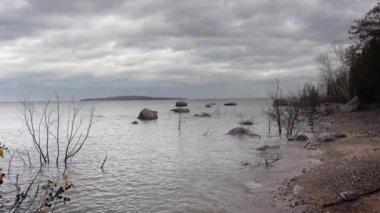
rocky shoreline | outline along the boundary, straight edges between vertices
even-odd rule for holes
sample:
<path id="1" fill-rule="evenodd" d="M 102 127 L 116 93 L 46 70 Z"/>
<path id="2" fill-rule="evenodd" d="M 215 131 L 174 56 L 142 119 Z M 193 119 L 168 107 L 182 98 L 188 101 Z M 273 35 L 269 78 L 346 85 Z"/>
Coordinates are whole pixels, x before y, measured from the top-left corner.
<path id="1" fill-rule="evenodd" d="M 267 171 L 261 173 L 263 182 L 267 174 L 272 172 L 272 183 L 274 187 L 270 193 L 273 212 L 380 212 L 380 110 L 366 111 L 334 114 L 318 118 L 316 132 L 310 135 L 310 140 L 303 142 L 294 141 L 280 147 L 283 159 Z M 328 136 L 337 136 L 336 138 L 324 140 Z M 283 175 L 277 171 L 286 171 Z M 260 171 L 257 179 L 260 179 Z M 312 149 L 305 149 L 312 146 Z"/>

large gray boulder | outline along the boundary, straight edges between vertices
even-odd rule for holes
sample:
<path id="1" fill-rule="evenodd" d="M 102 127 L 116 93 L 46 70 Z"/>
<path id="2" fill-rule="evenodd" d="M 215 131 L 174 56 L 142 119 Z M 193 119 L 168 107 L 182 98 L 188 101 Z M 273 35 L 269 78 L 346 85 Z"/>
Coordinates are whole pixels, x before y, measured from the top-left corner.
<path id="1" fill-rule="evenodd" d="M 187 103 L 183 101 L 180 101 L 176 102 L 175 106 L 178 107 L 186 107 L 187 105 Z"/>
<path id="2" fill-rule="evenodd" d="M 342 111 L 345 112 L 352 112 L 357 110 L 360 106 L 360 100 L 356 95 L 354 98 L 343 106 L 341 108 Z"/>
<path id="3" fill-rule="evenodd" d="M 237 127 L 232 129 L 226 134 L 234 136 L 245 136 L 256 137 L 260 137 L 260 136 L 252 132 L 248 129 L 241 127 Z"/>
<path id="4" fill-rule="evenodd" d="M 188 113 L 191 111 L 187 108 L 177 108 L 175 109 L 169 110 L 174 112 L 177 113 Z"/>
<path id="5" fill-rule="evenodd" d="M 346 137 L 346 135 L 342 133 L 332 132 L 323 132 L 319 134 L 318 139 L 319 141 L 324 142 L 330 142 L 340 138 Z"/>
<path id="6" fill-rule="evenodd" d="M 138 119 L 143 120 L 154 120 L 158 119 L 158 113 L 157 111 L 149 110 L 151 109 L 144 108 L 140 113 L 138 117 Z"/>

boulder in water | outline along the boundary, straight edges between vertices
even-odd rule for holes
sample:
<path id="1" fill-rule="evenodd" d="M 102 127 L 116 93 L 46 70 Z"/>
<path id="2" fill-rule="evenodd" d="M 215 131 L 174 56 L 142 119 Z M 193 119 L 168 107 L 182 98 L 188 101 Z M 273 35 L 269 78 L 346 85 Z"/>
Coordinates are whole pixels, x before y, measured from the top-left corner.
<path id="1" fill-rule="evenodd" d="M 186 107 L 187 105 L 187 103 L 183 101 L 180 101 L 176 102 L 175 106 L 178 107 Z"/>
<path id="2" fill-rule="evenodd" d="M 138 119 L 143 120 L 157 120 L 158 118 L 158 112 L 156 111 L 151 110 L 146 108 L 144 108 L 140 113 L 138 117 Z"/>
<path id="3" fill-rule="evenodd" d="M 241 127 L 237 127 L 232 129 L 226 134 L 236 136 L 245 136 L 256 137 L 260 137 L 260 136 L 252 132 L 248 129 Z"/>
<path id="4" fill-rule="evenodd" d="M 225 103 L 224 106 L 234 106 L 238 105 L 234 102 L 227 102 L 229 103 Z"/>
<path id="5" fill-rule="evenodd" d="M 134 121 L 130 124 L 138 124 L 138 122 L 136 121 Z"/>

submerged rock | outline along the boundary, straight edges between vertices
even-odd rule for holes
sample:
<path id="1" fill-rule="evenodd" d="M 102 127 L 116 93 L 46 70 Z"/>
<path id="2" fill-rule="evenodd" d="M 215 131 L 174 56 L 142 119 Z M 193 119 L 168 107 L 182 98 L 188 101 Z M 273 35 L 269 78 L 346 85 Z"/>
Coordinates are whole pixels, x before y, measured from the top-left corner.
<path id="1" fill-rule="evenodd" d="M 138 122 L 136 121 L 134 121 L 130 124 L 138 124 Z"/>
<path id="2" fill-rule="evenodd" d="M 238 105 L 234 102 L 227 102 L 229 103 L 225 103 L 224 106 L 234 106 Z"/>
<path id="3" fill-rule="evenodd" d="M 246 120 L 244 121 L 239 122 L 240 125 L 253 125 L 253 122 Z"/>
<path id="4" fill-rule="evenodd" d="M 346 137 L 346 135 L 342 133 L 332 132 L 323 132 L 318 136 L 318 140 L 322 142 L 330 142 L 340 138 Z"/>
<path id="5" fill-rule="evenodd" d="M 157 116 L 158 112 L 157 111 L 149 110 L 151 109 L 144 108 L 140 113 L 138 117 L 138 119 L 143 120 L 154 120 L 158 119 L 158 114 Z"/>
<path id="6" fill-rule="evenodd" d="M 174 112 L 177 113 L 188 113 L 191 111 L 187 108 L 177 108 L 175 109 L 169 110 Z"/>
<path id="7" fill-rule="evenodd" d="M 211 117 L 211 114 L 203 112 L 199 114 L 195 114 L 194 117 Z"/>
<path id="8" fill-rule="evenodd" d="M 273 146 L 269 145 L 264 145 L 255 149 L 259 151 L 264 151 L 268 149 L 277 149 L 281 147 L 277 145 L 271 145 Z"/>
<path id="9" fill-rule="evenodd" d="M 252 132 L 248 129 L 241 127 L 237 127 L 232 129 L 226 134 L 236 136 L 245 136 L 256 137 L 260 137 L 260 136 Z"/>
<path id="10" fill-rule="evenodd" d="M 177 101 L 179 102 L 176 102 L 175 106 L 178 107 L 186 107 L 188 104 L 186 102 L 182 101 Z"/>

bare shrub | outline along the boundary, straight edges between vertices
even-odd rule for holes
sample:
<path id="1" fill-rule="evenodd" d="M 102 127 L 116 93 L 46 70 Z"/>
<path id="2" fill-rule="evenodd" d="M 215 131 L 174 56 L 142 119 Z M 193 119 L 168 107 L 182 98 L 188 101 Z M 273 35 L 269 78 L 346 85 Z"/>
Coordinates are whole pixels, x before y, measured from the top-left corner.
<path id="1" fill-rule="evenodd" d="M 292 93 L 294 94 L 290 94 L 287 98 L 287 105 L 282 108 L 281 113 L 281 123 L 285 129 L 286 131 L 286 136 L 288 140 L 292 140 L 299 132 L 303 121 L 300 117 L 302 106 L 300 99 L 300 94 Z"/>
<path id="2" fill-rule="evenodd" d="M 272 102 L 272 105 L 270 109 L 268 109 L 267 114 L 268 118 L 276 122 L 278 129 L 278 133 L 281 137 L 282 133 L 281 116 L 281 108 L 280 108 L 283 103 L 282 92 L 279 81 L 278 79 L 274 79 L 269 85 L 268 89 L 267 90 L 267 94 L 270 98 Z"/>
<path id="3" fill-rule="evenodd" d="M 65 119 L 61 113 L 61 102 L 57 94 L 54 106 L 51 101 L 46 102 L 39 110 L 35 103 L 27 99 L 20 102 L 20 110 L 23 117 L 24 123 L 31 137 L 34 146 L 39 155 L 40 164 L 50 163 L 50 157 L 52 154 L 49 150 L 49 145 L 55 142 L 56 148 L 56 164 L 58 164 L 60 157 L 60 149 L 62 145 L 64 149 L 64 162 L 66 166 L 68 160 L 73 158 L 83 147 L 89 136 L 93 124 L 94 108 L 90 109 L 86 119 L 85 118 L 84 106 L 82 103 L 72 100 L 69 105 L 67 111 Z M 61 122 L 64 118 L 65 123 Z"/>
<path id="4" fill-rule="evenodd" d="M 303 112 L 307 120 L 309 126 L 312 132 L 314 132 L 314 128 L 316 119 L 317 109 L 320 103 L 319 91 L 318 87 L 311 83 L 306 83 L 304 86 L 302 93 L 301 102 L 303 108 Z"/>

